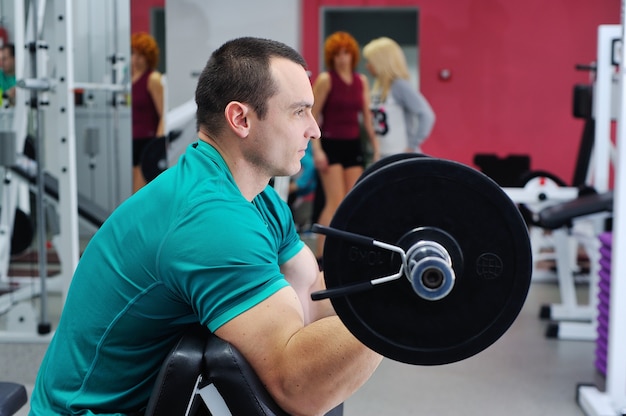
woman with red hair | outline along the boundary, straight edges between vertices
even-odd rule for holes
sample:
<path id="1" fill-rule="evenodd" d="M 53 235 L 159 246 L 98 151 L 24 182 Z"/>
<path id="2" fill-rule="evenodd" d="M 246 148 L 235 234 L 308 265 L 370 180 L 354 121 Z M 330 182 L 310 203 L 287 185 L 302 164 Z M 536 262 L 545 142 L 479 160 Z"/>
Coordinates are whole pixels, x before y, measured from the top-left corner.
<path id="1" fill-rule="evenodd" d="M 317 222 L 322 225 L 328 226 L 338 206 L 363 172 L 365 161 L 361 140 L 361 127 L 367 133 L 374 161 L 379 158 L 379 145 L 373 127 L 367 78 L 355 70 L 360 58 L 358 42 L 349 33 L 340 31 L 332 34 L 326 39 L 324 48 L 326 72 L 322 72 L 315 81 L 313 86 L 314 98 L 313 114 L 319 123 L 322 132 L 321 139 L 312 141 L 314 159 L 324 192 L 325 203 Z M 317 253 L 318 261 L 322 260 L 324 240 L 323 235 L 317 235 Z"/>
<path id="2" fill-rule="evenodd" d="M 141 32 L 131 35 L 131 41 L 132 111 L 133 139 L 133 193 L 137 191 L 147 183 L 141 169 L 141 160 L 143 151 L 152 140 L 164 134 L 163 112 L 164 104 L 164 90 L 160 73 L 156 69 L 159 57 L 159 48 L 154 38 L 146 33 Z"/>

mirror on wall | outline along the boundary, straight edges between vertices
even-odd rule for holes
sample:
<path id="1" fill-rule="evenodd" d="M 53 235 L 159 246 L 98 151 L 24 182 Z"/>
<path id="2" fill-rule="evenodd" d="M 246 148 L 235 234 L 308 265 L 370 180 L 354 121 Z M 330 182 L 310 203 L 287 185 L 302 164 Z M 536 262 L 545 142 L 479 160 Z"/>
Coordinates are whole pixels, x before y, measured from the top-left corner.
<path id="1" fill-rule="evenodd" d="M 395 40 L 404 51 L 411 76 L 411 81 L 419 88 L 419 10 L 415 7 L 379 8 L 375 7 L 322 7 L 321 12 L 322 30 L 320 34 L 320 45 L 324 44 L 326 37 L 336 31 L 345 31 L 350 33 L 357 41 L 362 49 L 369 41 L 382 36 L 390 37 Z M 357 71 L 367 76 L 372 81 L 371 76 L 366 69 L 364 59 L 361 59 L 357 67 Z M 320 70 L 324 70 L 323 45 L 320 49 Z"/>
<path id="2" fill-rule="evenodd" d="M 167 73 L 166 67 L 167 57 L 166 30 L 165 15 L 165 7 L 150 7 L 150 33 L 155 39 L 159 47 L 160 54 L 157 69 L 160 73 L 165 74 Z"/>
<path id="3" fill-rule="evenodd" d="M 54 87 L 44 92 L 37 106 L 30 105 L 32 90 L 19 88 L 20 100 L 7 109 L 7 116 L 12 118 L 11 128 L 17 133 L 18 150 L 22 151 L 28 143 L 27 137 L 41 138 L 45 171 L 53 174 L 59 171 L 59 157 L 54 135 L 66 120 L 54 111 L 68 104 L 64 94 L 58 93 L 65 84 L 74 87 L 68 97 L 74 104 L 74 121 L 71 129 L 75 134 L 78 194 L 107 214 L 130 195 L 130 157 L 131 135 L 130 111 L 125 99 L 124 85 L 127 77 L 127 65 L 130 60 L 130 0 L 73 0 L 69 2 L 62 0 L 35 1 L 23 0 L 0 0 L 0 40 L 15 44 L 15 77 L 18 84 L 36 78 L 46 79 Z M 73 58 L 70 73 L 61 51 L 69 45 L 58 23 L 60 14 L 72 21 L 67 27 L 72 44 Z M 45 47 L 35 48 L 36 52 L 30 52 L 27 45 L 34 40 Z"/>

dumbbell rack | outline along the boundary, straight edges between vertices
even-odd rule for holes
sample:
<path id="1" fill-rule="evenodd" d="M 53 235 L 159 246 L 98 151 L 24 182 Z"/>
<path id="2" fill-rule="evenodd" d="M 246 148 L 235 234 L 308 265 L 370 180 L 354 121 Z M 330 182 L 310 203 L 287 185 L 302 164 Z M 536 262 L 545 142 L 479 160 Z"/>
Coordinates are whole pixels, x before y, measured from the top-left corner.
<path id="1" fill-rule="evenodd" d="M 610 280 L 611 274 L 611 258 L 612 232 L 605 232 L 600 235 L 599 239 L 601 243 L 600 252 L 600 266 L 599 273 L 597 319 L 597 334 L 595 355 L 596 353 L 595 368 L 606 377 L 608 347 L 610 291 L 611 284 Z"/>

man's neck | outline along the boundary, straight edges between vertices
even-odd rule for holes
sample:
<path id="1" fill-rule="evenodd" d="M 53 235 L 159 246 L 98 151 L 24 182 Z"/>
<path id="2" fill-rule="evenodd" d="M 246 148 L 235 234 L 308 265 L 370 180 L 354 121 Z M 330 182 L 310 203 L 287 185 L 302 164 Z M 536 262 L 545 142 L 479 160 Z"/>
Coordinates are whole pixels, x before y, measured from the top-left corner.
<path id="1" fill-rule="evenodd" d="M 199 139 L 211 145 L 223 158 L 240 191 L 246 200 L 251 201 L 265 189 L 271 178 L 265 178 L 260 175 L 257 169 L 246 160 L 236 146 L 223 146 L 221 142 L 227 142 L 235 138 L 227 138 L 223 140 L 216 140 L 208 134 L 201 131 L 198 134 Z"/>

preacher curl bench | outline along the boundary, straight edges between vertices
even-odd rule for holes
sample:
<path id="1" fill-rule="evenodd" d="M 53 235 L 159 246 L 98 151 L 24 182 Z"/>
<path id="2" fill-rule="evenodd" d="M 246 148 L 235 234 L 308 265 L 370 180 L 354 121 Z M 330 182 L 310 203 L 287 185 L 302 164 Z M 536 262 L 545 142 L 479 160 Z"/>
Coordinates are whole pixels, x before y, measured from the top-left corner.
<path id="1" fill-rule="evenodd" d="M 242 355 L 230 344 L 222 340 L 200 325 L 193 325 L 183 336 L 168 355 L 161 368 L 144 416 L 170 416 L 174 415 L 205 416 L 289 416 L 273 400 L 254 371 Z M 326 416 L 341 416 L 344 412 L 341 404 Z"/>
<path id="2" fill-rule="evenodd" d="M 0 382 L 0 416 L 9 416 L 13 415 L 27 403 L 27 393 L 25 388 L 23 385 L 11 382 Z"/>

